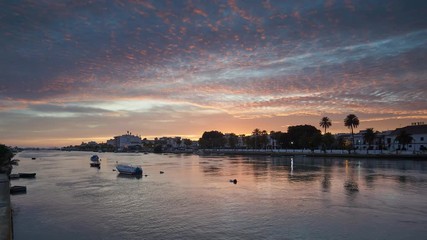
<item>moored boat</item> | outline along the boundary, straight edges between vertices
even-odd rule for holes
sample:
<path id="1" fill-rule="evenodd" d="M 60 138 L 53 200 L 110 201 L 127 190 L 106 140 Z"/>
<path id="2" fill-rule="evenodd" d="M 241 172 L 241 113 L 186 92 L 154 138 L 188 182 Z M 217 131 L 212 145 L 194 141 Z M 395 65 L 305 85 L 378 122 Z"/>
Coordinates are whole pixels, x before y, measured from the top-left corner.
<path id="1" fill-rule="evenodd" d="M 137 165 L 123 164 L 117 164 L 116 167 L 117 171 L 122 174 L 137 175 L 142 175 L 143 171 L 141 166 Z"/>
<path id="2" fill-rule="evenodd" d="M 36 174 L 37 173 L 19 173 L 19 177 L 22 178 L 35 178 Z"/>
<path id="3" fill-rule="evenodd" d="M 93 155 L 92 157 L 91 155 L 90 162 L 90 166 L 93 167 L 100 167 L 101 161 L 100 163 L 100 159 L 98 155 Z"/>
<path id="4" fill-rule="evenodd" d="M 13 194 L 26 193 L 26 186 L 14 186 L 10 187 L 10 194 Z"/>
<path id="5" fill-rule="evenodd" d="M 100 167 L 100 163 L 101 164 L 98 160 L 98 162 L 90 162 L 90 166 L 93 167 Z"/>

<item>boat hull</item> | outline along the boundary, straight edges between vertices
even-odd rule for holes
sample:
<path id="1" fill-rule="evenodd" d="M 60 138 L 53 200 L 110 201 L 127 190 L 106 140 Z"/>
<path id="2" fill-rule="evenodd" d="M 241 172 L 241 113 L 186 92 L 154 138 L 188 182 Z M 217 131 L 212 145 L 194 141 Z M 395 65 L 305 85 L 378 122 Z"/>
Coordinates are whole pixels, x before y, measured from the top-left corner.
<path id="1" fill-rule="evenodd" d="M 90 165 L 92 167 L 100 167 L 100 164 L 102 163 L 98 162 L 91 162 Z"/>
<path id="2" fill-rule="evenodd" d="M 37 173 L 19 173 L 19 177 L 22 178 L 35 178 L 36 174 Z"/>
<path id="3" fill-rule="evenodd" d="M 140 166 L 126 165 L 124 165 L 120 164 L 116 166 L 117 171 L 121 174 L 134 175 L 142 175 L 143 171 L 141 167 Z"/>
<path id="4" fill-rule="evenodd" d="M 26 186 L 13 186 L 11 187 L 10 188 L 10 194 L 19 194 L 26 193 L 27 189 Z"/>

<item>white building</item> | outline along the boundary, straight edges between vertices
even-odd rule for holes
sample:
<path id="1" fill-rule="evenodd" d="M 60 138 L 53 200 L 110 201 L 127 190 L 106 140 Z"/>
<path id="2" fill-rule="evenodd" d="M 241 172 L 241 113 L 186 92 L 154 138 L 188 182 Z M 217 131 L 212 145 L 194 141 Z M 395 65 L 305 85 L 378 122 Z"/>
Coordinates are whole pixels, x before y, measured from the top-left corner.
<path id="1" fill-rule="evenodd" d="M 412 142 L 405 147 L 407 151 L 417 152 L 421 151 L 425 151 L 427 147 L 427 124 L 424 124 L 424 122 L 417 123 L 412 123 L 412 125 L 397 129 L 393 131 L 389 135 L 385 137 L 386 146 L 391 150 L 402 150 L 403 148 L 396 139 L 399 134 L 403 131 L 410 135 L 412 138 Z"/>
<path id="2" fill-rule="evenodd" d="M 114 139 L 111 139 L 107 141 L 107 145 L 108 144 L 113 146 L 120 151 L 121 150 L 130 148 L 135 147 L 141 147 L 142 142 L 141 137 L 136 135 L 132 135 L 128 130 L 127 133 L 123 135 L 119 136 L 115 136 Z"/>
<path id="3" fill-rule="evenodd" d="M 390 151 L 403 150 L 404 147 L 398 142 L 396 138 L 403 131 L 410 135 L 413 139 L 411 143 L 405 146 L 406 151 L 417 152 L 421 151 L 426 150 L 427 146 L 427 124 L 422 123 L 413 123 L 412 125 L 401 128 L 376 133 L 376 137 L 371 147 L 372 150 L 381 150 L 381 149 Z M 367 130 L 362 130 L 359 132 L 354 134 L 354 147 L 359 150 L 365 150 L 369 148 L 369 144 L 364 140 L 364 136 Z M 352 142 L 351 134 L 340 134 L 348 141 Z"/>

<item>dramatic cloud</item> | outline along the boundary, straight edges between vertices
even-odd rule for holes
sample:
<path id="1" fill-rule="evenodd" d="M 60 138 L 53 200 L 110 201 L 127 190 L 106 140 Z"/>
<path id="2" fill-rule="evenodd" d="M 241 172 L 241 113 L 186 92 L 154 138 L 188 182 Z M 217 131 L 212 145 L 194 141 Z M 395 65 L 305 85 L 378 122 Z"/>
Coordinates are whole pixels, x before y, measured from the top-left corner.
<path id="1" fill-rule="evenodd" d="M 380 0 L 316 1 L 309 0 L 287 1 L 244 1 L 240 0 L 216 1 L 30 1 L 0 1 L 0 141 L 11 144 L 46 145 L 57 142 L 75 144 L 91 138 L 102 139 L 131 130 L 146 136 L 181 135 L 197 138 L 205 130 L 218 130 L 239 133 L 248 133 L 255 128 L 285 131 L 288 125 L 309 124 L 317 126 L 321 117 L 327 115 L 333 120 L 332 132 L 347 131 L 341 122 L 347 114 L 353 113 L 360 117 L 362 128 L 373 127 L 379 130 L 392 129 L 412 122 L 427 119 L 426 83 L 427 73 L 427 1 Z"/>

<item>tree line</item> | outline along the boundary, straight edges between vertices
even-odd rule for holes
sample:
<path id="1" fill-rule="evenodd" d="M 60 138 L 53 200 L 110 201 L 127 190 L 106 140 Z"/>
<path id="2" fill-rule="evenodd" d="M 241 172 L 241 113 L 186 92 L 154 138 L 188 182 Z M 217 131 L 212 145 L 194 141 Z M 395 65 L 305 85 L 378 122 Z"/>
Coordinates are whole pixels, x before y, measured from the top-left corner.
<path id="1" fill-rule="evenodd" d="M 199 141 L 199 146 L 204 149 L 221 148 L 237 148 L 239 139 L 248 149 L 267 149 L 271 148 L 292 149 L 310 149 L 312 150 L 321 148 L 324 151 L 331 149 L 346 149 L 350 152 L 355 151 L 354 134 L 354 129 L 358 127 L 360 123 L 359 118 L 353 114 L 348 114 L 344 120 L 344 124 L 350 131 L 351 137 L 351 141 L 343 136 L 337 138 L 326 130 L 332 126 L 332 120 L 328 117 L 322 117 L 318 125 L 324 130 L 323 136 L 319 129 L 311 125 L 303 125 L 289 126 L 287 132 L 275 131 L 270 131 L 269 133 L 265 130 L 261 130 L 257 128 L 252 131 L 252 135 L 248 136 L 231 133 L 226 135 L 219 131 L 205 131 Z M 371 149 L 373 144 L 379 133 L 372 128 L 367 128 L 362 137 L 368 146 L 367 151 Z M 412 137 L 402 130 L 395 139 L 404 147 L 412 142 Z M 378 144 L 382 150 L 386 146 L 384 142 Z"/>

